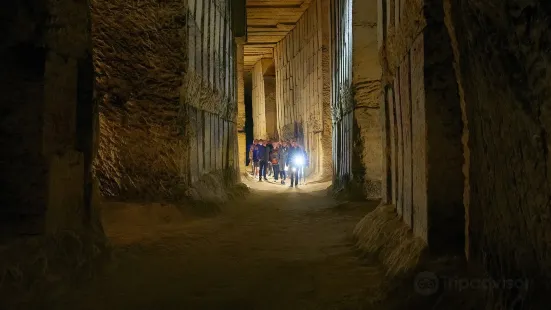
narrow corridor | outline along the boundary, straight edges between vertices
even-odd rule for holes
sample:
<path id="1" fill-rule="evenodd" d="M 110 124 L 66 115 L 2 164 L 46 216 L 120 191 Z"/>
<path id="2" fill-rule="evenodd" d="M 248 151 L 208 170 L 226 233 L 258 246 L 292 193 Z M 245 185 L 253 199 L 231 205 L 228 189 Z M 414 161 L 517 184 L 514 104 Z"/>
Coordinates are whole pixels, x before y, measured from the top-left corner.
<path id="1" fill-rule="evenodd" d="M 551 59 L 551 1 L 479 0 L 152 0 L 28 1 L 6 0 L 0 11 L 3 34 L 0 49 L 0 149 L 0 310 L 269 309 L 447 309 L 548 309 L 551 302 L 551 161 Z M 327 181 L 292 189 L 287 186 L 244 180 L 253 193 L 242 197 L 236 194 L 244 169 L 249 170 L 253 140 L 295 141 L 305 149 L 305 178 Z M 267 151 L 259 164 L 280 162 Z"/>
<path id="2" fill-rule="evenodd" d="M 311 185 L 314 191 L 307 189 L 289 189 L 266 183 L 251 183 L 252 193 L 215 217 L 187 220 L 174 207 L 162 206 L 111 205 L 103 215 L 106 231 L 114 247 L 114 259 L 89 287 L 78 292 L 65 292 L 68 296 L 49 301 L 49 309 L 297 309 L 360 309 L 382 297 L 381 290 L 383 286 L 381 269 L 361 260 L 351 246 L 350 234 L 356 223 L 374 207 L 376 203 L 365 203 L 353 207 L 349 204 L 339 204 L 326 197 L 324 188 L 330 184 Z"/>

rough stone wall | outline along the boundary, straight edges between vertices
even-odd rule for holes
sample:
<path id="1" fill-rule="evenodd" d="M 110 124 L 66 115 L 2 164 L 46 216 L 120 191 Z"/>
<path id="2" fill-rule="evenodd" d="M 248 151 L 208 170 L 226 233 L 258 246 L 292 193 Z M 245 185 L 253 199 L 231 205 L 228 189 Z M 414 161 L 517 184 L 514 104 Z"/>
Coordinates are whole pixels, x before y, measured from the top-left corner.
<path id="1" fill-rule="evenodd" d="M 551 262 L 549 237 L 551 233 L 549 199 L 550 191 L 548 146 L 550 142 L 548 133 L 551 125 L 549 113 L 551 85 L 548 65 L 551 61 L 549 27 L 551 8 L 548 1 L 511 1 L 507 0 L 471 1 L 445 1 L 448 29 L 452 38 L 464 120 L 464 153 L 466 185 L 464 195 L 468 221 L 467 230 L 469 243 L 467 249 L 469 260 L 482 262 L 494 277 L 512 279 L 529 278 L 532 301 L 526 299 L 525 308 L 538 309 L 534 300 L 547 301 L 550 288 Z"/>
<path id="2" fill-rule="evenodd" d="M 114 1 L 94 0 L 92 4 L 93 22 L 93 38 L 96 51 L 94 55 L 96 75 L 96 92 L 100 108 L 100 147 L 97 171 L 102 191 L 105 196 L 134 197 L 151 197 L 172 195 L 179 180 L 179 171 L 178 154 L 184 153 L 185 147 L 181 142 L 183 121 L 179 112 L 179 89 L 185 64 L 184 54 L 186 37 L 182 36 L 185 24 L 185 7 L 183 1 L 169 1 L 156 8 L 155 1 L 149 1 L 138 7 L 127 1 Z"/>
<path id="3" fill-rule="evenodd" d="M 352 19 L 353 5 L 352 0 L 339 0 L 331 2 L 331 70 L 332 74 L 331 93 L 331 104 L 333 131 L 333 165 L 334 174 L 333 183 L 335 189 L 341 189 L 347 187 L 352 179 L 354 170 L 358 171 L 359 178 L 363 178 L 365 169 L 361 164 L 361 157 L 362 147 L 357 148 L 354 144 L 354 126 L 355 122 L 354 117 L 354 97 L 352 87 L 352 48 L 353 44 L 352 29 Z M 353 163 L 357 164 L 353 167 Z"/>
<path id="4" fill-rule="evenodd" d="M 374 199 L 381 198 L 382 160 L 380 105 L 381 89 L 380 85 L 381 69 L 378 58 L 377 35 L 377 0 L 354 0 L 352 18 L 352 85 L 354 96 L 354 120 L 358 130 L 354 131 L 354 152 L 357 152 L 360 159 L 358 163 L 353 163 L 354 170 L 353 175 L 361 180 L 367 198 Z"/>
<path id="5" fill-rule="evenodd" d="M 253 133 L 254 139 L 267 139 L 268 137 L 266 126 L 266 93 L 265 95 L 263 68 L 262 61 L 258 61 L 253 67 L 252 76 L 252 100 L 253 108 L 252 106 L 253 120 Z"/>
<path id="6" fill-rule="evenodd" d="M 461 169 L 463 162 L 461 136 L 462 128 L 458 89 L 453 68 L 453 58 L 449 36 L 445 31 L 442 1 L 419 0 L 407 2 L 385 1 L 383 7 L 384 13 L 379 15 L 380 22 L 387 26 L 379 28 L 380 34 L 384 39 L 381 49 L 385 95 L 385 121 L 384 130 L 393 130 L 382 135 L 391 137 L 383 146 L 383 154 L 390 154 L 390 167 L 393 171 L 383 174 L 384 178 L 392 177 L 389 201 L 395 202 L 398 213 L 415 234 L 427 242 L 433 251 L 460 251 L 464 243 L 463 176 Z"/>
<path id="7" fill-rule="evenodd" d="M 239 161 L 240 167 L 245 167 L 248 156 L 248 149 L 246 141 L 246 135 L 245 131 L 246 117 L 245 98 L 244 67 L 244 44 L 245 38 L 236 38 L 237 44 L 236 56 L 237 62 L 237 97 L 238 109 L 237 122 L 236 124 L 238 132 L 238 143 Z"/>
<path id="8" fill-rule="evenodd" d="M 330 93 L 328 89 L 330 84 L 329 75 L 330 69 L 328 60 L 329 46 L 329 1 L 325 0 L 311 1 L 310 6 L 297 23 L 295 28 L 281 41 L 275 46 L 274 53 L 276 65 L 276 81 L 277 123 L 279 136 L 284 139 L 296 138 L 303 144 L 310 157 L 310 168 L 308 172 L 323 178 L 331 177 L 332 173 L 331 144 Z"/>
<path id="9" fill-rule="evenodd" d="M 180 0 L 166 1 L 159 5 L 156 1 L 146 1 L 137 6 L 126 1 L 114 1 L 94 0 L 92 4 L 95 48 L 96 89 L 100 107 L 100 155 L 96 170 L 101 182 L 102 193 L 106 196 L 116 196 L 120 198 L 175 198 L 184 194 L 187 187 L 206 173 L 220 171 L 228 166 L 235 135 L 229 133 L 234 131 L 236 116 L 236 90 L 234 86 L 235 48 L 229 24 L 229 3 L 204 0 Z"/>
<path id="10" fill-rule="evenodd" d="M 237 80 L 237 102 L 238 106 L 237 119 L 237 126 L 238 130 L 244 131 L 246 119 L 245 105 L 244 90 L 245 92 L 244 77 L 244 48 L 245 38 L 236 38 L 237 45 L 236 54 L 237 68 L 236 66 Z"/>
<path id="11" fill-rule="evenodd" d="M 187 68 L 180 94 L 180 105 L 187 107 L 187 137 L 189 145 L 186 156 L 183 160 L 181 172 L 183 180 L 193 188 L 187 195 L 193 196 L 202 184 L 208 186 L 200 189 L 200 196 L 210 195 L 213 188 L 203 181 L 211 179 L 211 175 L 216 175 L 216 180 L 235 182 L 239 172 L 238 135 L 238 88 L 237 55 L 238 46 L 231 27 L 242 28 L 244 21 L 239 13 L 235 17 L 231 1 L 203 0 L 188 0 L 188 51 Z M 226 184 L 216 184 L 215 187 L 221 187 Z"/>
<path id="12" fill-rule="evenodd" d="M 265 105 L 266 131 L 267 136 L 273 139 L 277 139 L 278 136 L 276 124 L 277 126 L 276 95 L 275 97 L 276 88 L 276 82 L 274 76 L 264 76 L 263 83 L 264 83 Z"/>
<path id="13" fill-rule="evenodd" d="M 1 107 L 0 145 L 2 149 L 0 157 L 2 194 L 0 200 L 0 237 L 7 235 L 24 235 L 70 231 L 83 232 L 93 228 L 99 228 L 94 209 L 94 198 L 98 193 L 91 171 L 91 164 L 95 153 L 94 126 L 96 110 L 93 101 L 93 77 L 90 34 L 90 14 L 87 2 L 61 1 L 11 1 L 3 2 L 0 12 L 0 23 L 4 30 L 0 52 L 0 88 L 2 92 Z"/>

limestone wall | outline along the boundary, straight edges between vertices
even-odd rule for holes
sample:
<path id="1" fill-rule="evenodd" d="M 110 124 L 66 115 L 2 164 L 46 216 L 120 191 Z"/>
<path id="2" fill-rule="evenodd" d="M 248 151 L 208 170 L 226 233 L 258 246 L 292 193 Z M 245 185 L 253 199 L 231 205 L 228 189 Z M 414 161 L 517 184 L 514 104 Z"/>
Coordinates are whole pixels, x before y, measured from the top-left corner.
<path id="1" fill-rule="evenodd" d="M 446 251 L 461 251 L 464 243 L 464 229 L 462 155 L 461 133 L 462 129 L 458 90 L 453 67 L 453 57 L 449 37 L 445 30 L 442 3 L 438 1 L 422 0 L 403 2 L 390 1 L 380 3 L 383 9 L 379 22 L 387 26 L 379 28 L 379 36 L 384 38 L 381 45 L 381 62 L 384 70 L 383 79 L 385 92 L 384 113 L 385 117 L 383 153 L 388 167 L 383 176 L 388 187 L 383 195 L 384 200 L 395 204 L 398 213 L 406 224 L 412 228 L 415 235 L 424 239 L 432 249 Z"/>
<path id="2" fill-rule="evenodd" d="M 254 139 L 267 139 L 268 137 L 266 126 L 266 96 L 264 86 L 264 81 L 263 68 L 262 61 L 258 61 L 253 67 L 252 76 L 252 101 L 253 105 L 252 109 L 253 117 L 253 135 Z"/>
<path id="3" fill-rule="evenodd" d="M 334 185 L 337 189 L 347 185 L 353 176 L 353 159 L 359 164 L 360 159 L 354 156 L 360 153 L 353 153 L 354 145 L 354 102 L 352 86 L 352 58 L 353 54 L 352 49 L 353 44 L 352 29 L 352 0 L 339 0 L 331 2 L 331 60 L 331 71 L 332 75 L 331 92 L 331 98 L 333 133 L 333 157 Z M 360 173 L 363 177 L 363 169 L 360 168 Z"/>
<path id="4" fill-rule="evenodd" d="M 446 23 L 452 39 L 461 99 L 464 126 L 465 200 L 468 239 L 467 254 L 472 261 L 482 262 L 494 277 L 511 279 L 530 278 L 529 293 L 524 295 L 523 307 L 538 309 L 538 298 L 542 306 L 547 302 L 551 285 L 551 262 L 549 236 L 551 230 L 549 202 L 550 185 L 549 180 L 549 131 L 551 124 L 549 113 L 551 84 L 548 64 L 551 60 L 549 52 L 549 18 L 551 10 L 547 1 L 445 1 Z"/>
<path id="5" fill-rule="evenodd" d="M 310 6 L 298 22 L 293 30 L 281 41 L 275 46 L 274 53 L 276 65 L 276 79 L 277 127 L 279 136 L 284 139 L 297 138 L 305 147 L 310 157 L 310 172 L 318 174 L 323 178 L 330 177 L 332 173 L 331 146 L 330 90 L 329 43 L 329 1 L 325 0 L 311 1 Z"/>
<path id="6" fill-rule="evenodd" d="M 245 38 L 236 38 L 237 43 L 236 47 L 236 54 L 237 86 L 237 101 L 238 105 L 237 126 L 238 130 L 244 131 L 246 118 L 245 105 L 244 93 L 245 89 L 244 80 L 244 44 Z"/>
<path id="7" fill-rule="evenodd" d="M 230 27 L 229 1 L 191 0 L 166 1 L 159 5 L 156 1 L 143 2 L 139 7 L 124 1 L 112 1 L 94 0 L 92 7 L 94 27 L 93 35 L 95 47 L 96 89 L 100 107 L 100 155 L 96 169 L 101 182 L 102 193 L 106 196 L 137 198 L 174 198 L 184 194 L 185 189 L 206 174 L 236 167 L 236 130 L 235 44 Z"/>
<path id="8" fill-rule="evenodd" d="M 362 183 L 364 195 L 371 199 L 381 198 L 382 160 L 381 113 L 380 109 L 381 95 L 380 79 L 381 75 L 381 68 L 378 57 L 377 34 L 377 0 L 354 0 L 352 16 L 352 85 L 354 97 L 354 119 L 356 127 L 354 133 L 353 150 L 359 160 L 353 164 L 353 175 Z"/>
<path id="9" fill-rule="evenodd" d="M 187 158 L 183 158 L 183 167 L 180 171 L 184 182 L 193 186 L 208 174 L 229 174 L 231 181 L 235 177 L 234 172 L 239 171 L 237 130 L 238 110 L 238 101 L 237 46 L 231 27 L 243 24 L 244 20 L 239 21 L 233 18 L 231 1 L 203 0 L 188 0 L 188 47 L 187 60 L 188 70 L 184 76 L 180 94 L 180 105 L 187 106 L 187 116 L 189 120 L 186 137 L 189 142 Z"/>
<path id="10" fill-rule="evenodd" d="M 277 121 L 276 98 L 276 82 L 274 76 L 264 76 L 263 81 L 264 85 L 265 105 L 266 131 L 266 135 L 276 140 L 278 136 L 277 129 Z"/>
<path id="11" fill-rule="evenodd" d="M 237 91 L 238 113 L 237 117 L 238 143 L 238 152 L 239 164 L 241 168 L 245 167 L 248 156 L 245 130 L 246 118 L 245 98 L 244 67 L 244 38 L 237 38 L 237 48 L 236 52 L 237 64 Z"/>
<path id="12" fill-rule="evenodd" d="M 3 2 L 0 17 L 4 31 L 0 48 L 0 89 L 2 93 L 0 120 L 0 146 L 2 150 L 0 160 L 2 194 L 0 200 L 0 238 L 9 235 L 29 235 L 67 231 L 82 231 L 90 228 L 94 220 L 94 196 L 98 194 L 91 171 L 91 165 L 95 152 L 94 127 L 96 110 L 93 101 L 93 72 L 91 56 L 92 48 L 90 37 L 90 14 L 86 2 L 60 1 L 51 2 L 37 1 L 10 1 Z"/>

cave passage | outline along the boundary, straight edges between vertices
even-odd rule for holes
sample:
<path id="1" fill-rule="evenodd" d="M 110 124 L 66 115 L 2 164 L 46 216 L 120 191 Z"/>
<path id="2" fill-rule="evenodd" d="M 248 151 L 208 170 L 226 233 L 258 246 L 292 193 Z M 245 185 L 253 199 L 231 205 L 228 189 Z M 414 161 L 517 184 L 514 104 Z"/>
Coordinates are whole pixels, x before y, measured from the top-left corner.
<path id="1" fill-rule="evenodd" d="M 0 15 L 3 30 L 0 51 L 0 309 L 516 309 L 548 309 L 551 299 L 551 191 L 549 154 L 551 119 L 550 27 L 551 7 L 548 0 L 151 0 L 27 1 L 4 0 Z M 306 182 L 294 188 L 273 179 L 261 183 L 252 171 L 249 150 L 254 139 L 298 142 L 307 154 Z"/>
<path id="2" fill-rule="evenodd" d="M 247 198 L 225 205 L 223 215 L 202 217 L 192 216 L 173 205 L 123 203 L 119 202 L 106 205 L 103 214 L 104 229 L 114 248 L 111 261 L 95 279 L 78 290 L 65 288 L 65 293 L 41 302 L 50 309 L 239 309 L 355 309 L 383 299 L 384 270 L 375 263 L 362 262 L 350 246 L 349 236 L 355 223 L 375 207 L 376 203 L 358 205 L 340 203 L 326 199 L 325 190 L 328 184 L 313 185 L 310 191 L 294 192 L 267 190 L 246 181 L 253 191 Z"/>

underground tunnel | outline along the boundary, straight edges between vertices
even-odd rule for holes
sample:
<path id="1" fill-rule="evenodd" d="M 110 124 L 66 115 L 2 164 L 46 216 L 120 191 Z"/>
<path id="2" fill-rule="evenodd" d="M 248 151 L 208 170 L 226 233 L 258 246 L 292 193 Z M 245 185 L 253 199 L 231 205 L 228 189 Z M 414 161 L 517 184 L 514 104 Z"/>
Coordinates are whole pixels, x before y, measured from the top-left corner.
<path id="1" fill-rule="evenodd" d="M 473 309 L 547 309 L 551 298 L 551 223 L 548 140 L 550 84 L 547 67 L 551 61 L 551 4 L 543 0 L 151 0 L 27 1 L 7 0 L 1 6 L 0 84 L 1 98 L 0 309 Z M 288 183 L 293 168 L 300 168 L 300 184 L 294 188 Z M 304 164 L 289 160 L 298 153 L 304 155 Z"/>

